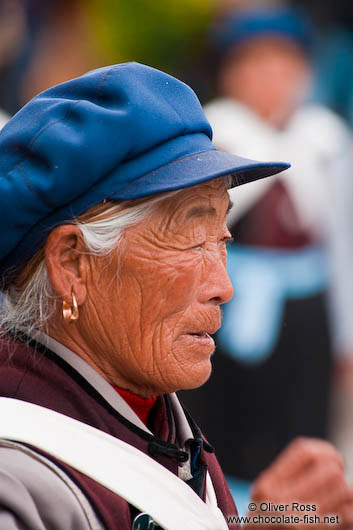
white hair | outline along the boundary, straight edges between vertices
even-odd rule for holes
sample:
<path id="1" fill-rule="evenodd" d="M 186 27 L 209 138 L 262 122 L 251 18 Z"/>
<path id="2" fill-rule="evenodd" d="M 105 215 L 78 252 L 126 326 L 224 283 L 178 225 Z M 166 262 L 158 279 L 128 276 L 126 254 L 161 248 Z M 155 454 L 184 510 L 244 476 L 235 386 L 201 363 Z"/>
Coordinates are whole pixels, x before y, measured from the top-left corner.
<path id="1" fill-rule="evenodd" d="M 0 335 L 4 335 L 9 331 L 17 331 L 30 338 L 37 329 L 47 331 L 47 324 L 55 312 L 56 304 L 60 299 L 52 287 L 47 270 L 43 253 L 43 255 L 34 272 L 24 286 L 19 288 L 14 282 L 3 293 L 0 311 Z M 104 211 L 104 217 L 97 216 L 82 222 L 78 219 L 70 220 L 66 224 L 74 224 L 80 228 L 87 251 L 96 256 L 107 256 L 114 249 L 118 247 L 126 229 L 146 219 L 157 207 L 160 202 L 177 194 L 183 190 L 178 190 L 170 192 L 162 193 L 135 205 L 127 204 L 122 202 L 112 206 Z M 225 186 L 230 188 L 230 177 L 225 177 Z"/>

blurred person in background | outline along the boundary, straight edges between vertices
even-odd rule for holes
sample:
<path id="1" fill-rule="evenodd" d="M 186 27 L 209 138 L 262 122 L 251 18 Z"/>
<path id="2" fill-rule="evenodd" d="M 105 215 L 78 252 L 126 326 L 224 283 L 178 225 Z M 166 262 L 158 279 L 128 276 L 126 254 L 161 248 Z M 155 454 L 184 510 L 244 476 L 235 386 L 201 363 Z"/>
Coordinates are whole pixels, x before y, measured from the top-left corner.
<path id="1" fill-rule="evenodd" d="M 80 0 L 53 0 L 49 2 L 43 2 L 39 0 L 0 0 L 0 15 L 1 33 L 0 44 L 4 42 L 4 59 L 0 64 L 0 103 L 9 114 L 14 114 L 37 93 L 56 83 L 67 80 L 72 77 L 79 75 L 101 63 L 102 59 L 94 40 L 94 29 L 90 26 L 87 14 L 88 7 Z"/>
<path id="2" fill-rule="evenodd" d="M 220 97 L 206 106 L 205 111 L 214 131 L 214 141 L 218 148 L 252 158 L 272 159 L 282 152 L 293 164 L 285 176 L 244 186 L 232 196 L 237 207 L 230 219 L 230 230 L 236 242 L 229 249 L 228 269 L 235 288 L 235 297 L 224 309 L 224 324 L 219 334 L 214 376 L 201 390 L 184 394 L 183 399 L 198 419 L 204 423 L 206 435 L 220 448 L 219 457 L 239 504 L 242 494 L 246 500 L 251 481 L 269 464 L 289 441 L 299 435 L 326 437 L 328 428 L 328 409 L 332 352 L 326 296 L 329 283 L 327 244 L 330 223 L 335 214 L 330 198 L 336 169 L 335 163 L 347 149 L 349 134 L 342 120 L 323 106 L 305 103 L 310 87 L 312 72 L 310 58 L 313 29 L 303 13 L 287 8 L 271 7 L 224 14 L 213 26 L 213 43 L 219 55 L 217 79 Z"/>

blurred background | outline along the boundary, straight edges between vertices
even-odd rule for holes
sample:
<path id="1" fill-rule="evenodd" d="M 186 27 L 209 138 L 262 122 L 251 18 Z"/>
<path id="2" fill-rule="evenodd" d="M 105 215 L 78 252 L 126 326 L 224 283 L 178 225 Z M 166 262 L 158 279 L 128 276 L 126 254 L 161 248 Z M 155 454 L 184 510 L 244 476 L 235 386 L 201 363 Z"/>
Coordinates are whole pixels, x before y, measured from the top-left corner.
<path id="1" fill-rule="evenodd" d="M 224 325 L 218 334 L 213 376 L 202 389 L 180 393 L 186 405 L 194 415 L 216 452 L 241 512 L 245 510 L 252 481 L 294 437 L 299 435 L 324 437 L 334 442 L 346 459 L 348 475 L 353 482 L 353 192 L 352 165 L 353 89 L 353 4 L 348 0 L 305 1 L 173 0 L 163 3 L 152 0 L 0 0 L 0 120 L 2 124 L 34 95 L 48 87 L 104 65 L 134 60 L 160 68 L 184 80 L 196 90 L 214 130 L 214 141 L 217 147 L 249 158 L 291 161 L 292 167 L 286 174 L 232 190 L 235 206 L 228 219 L 235 241 L 229 247 L 228 269 L 236 290 L 234 298 L 224 309 Z"/>

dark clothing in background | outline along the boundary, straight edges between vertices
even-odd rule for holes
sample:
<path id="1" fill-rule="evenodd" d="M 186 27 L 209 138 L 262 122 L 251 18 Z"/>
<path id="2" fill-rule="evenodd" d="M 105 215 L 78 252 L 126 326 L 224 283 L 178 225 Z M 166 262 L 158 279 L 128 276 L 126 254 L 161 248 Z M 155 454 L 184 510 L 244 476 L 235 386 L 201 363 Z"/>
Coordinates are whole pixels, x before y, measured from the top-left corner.
<path id="1" fill-rule="evenodd" d="M 210 443 L 218 447 L 218 458 L 224 472 L 240 478 L 252 480 L 274 459 L 290 440 L 299 435 L 321 437 L 327 437 L 327 427 L 328 390 L 330 381 L 331 358 L 324 307 L 324 296 L 319 296 L 314 299 L 291 301 L 286 304 L 282 331 L 277 346 L 269 359 L 262 364 L 253 366 L 234 361 L 218 347 L 213 358 L 213 372 L 209 381 L 199 389 L 179 393 L 182 400 L 199 423 L 205 426 L 204 431 Z"/>

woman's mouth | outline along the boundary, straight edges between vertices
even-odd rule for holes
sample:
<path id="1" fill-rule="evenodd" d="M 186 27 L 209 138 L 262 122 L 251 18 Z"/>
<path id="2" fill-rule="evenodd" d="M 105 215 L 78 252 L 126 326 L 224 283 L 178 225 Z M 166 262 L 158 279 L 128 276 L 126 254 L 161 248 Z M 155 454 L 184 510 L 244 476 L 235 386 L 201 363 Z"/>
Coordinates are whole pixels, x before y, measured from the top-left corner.
<path id="1" fill-rule="evenodd" d="M 187 333 L 180 336 L 181 340 L 185 341 L 185 346 L 191 346 L 195 347 L 196 346 L 199 348 L 206 349 L 207 354 L 211 354 L 215 348 L 215 343 L 213 337 L 209 333 L 205 331 L 193 333 Z"/>

